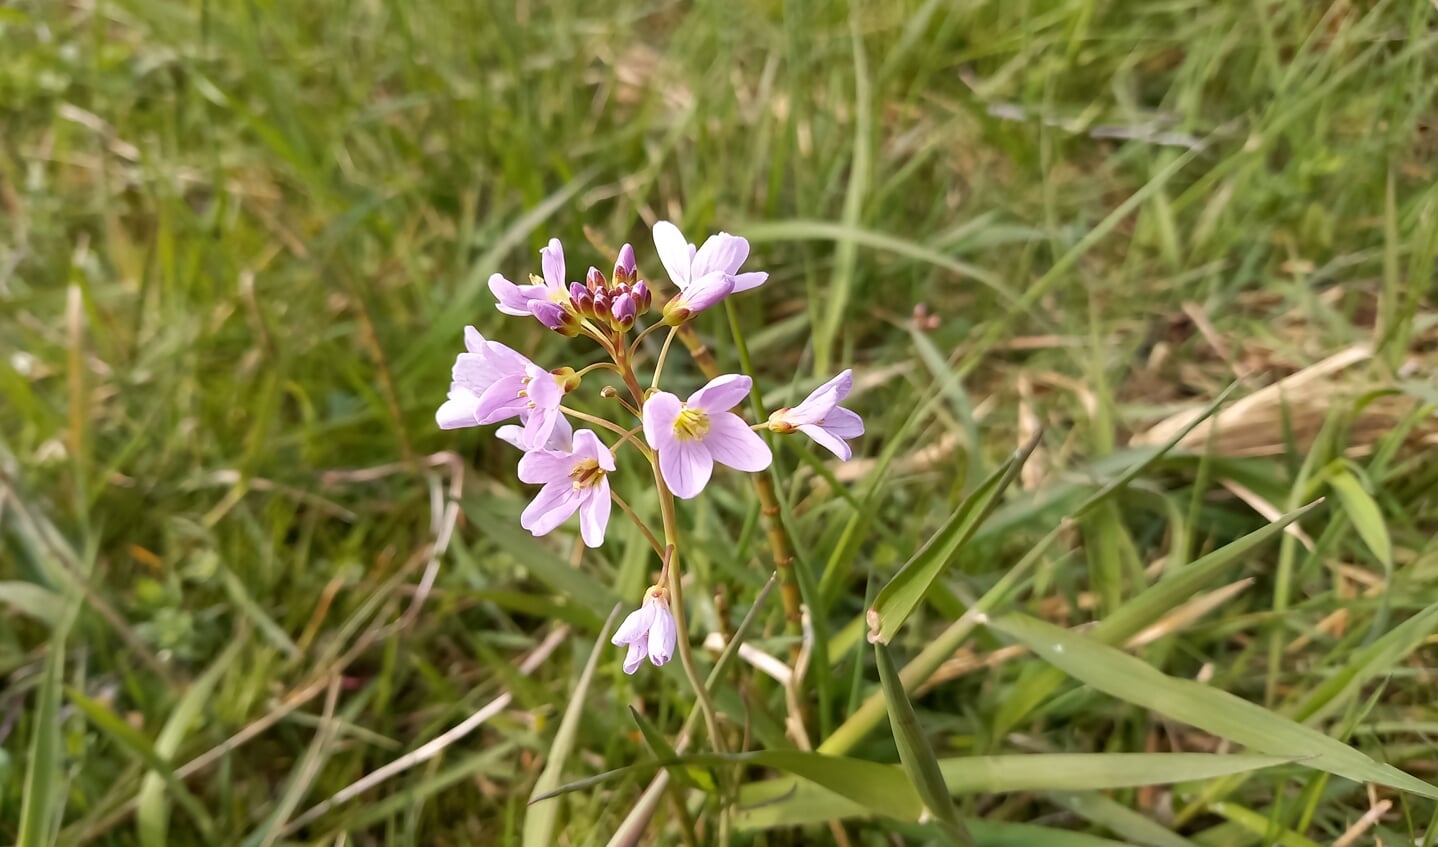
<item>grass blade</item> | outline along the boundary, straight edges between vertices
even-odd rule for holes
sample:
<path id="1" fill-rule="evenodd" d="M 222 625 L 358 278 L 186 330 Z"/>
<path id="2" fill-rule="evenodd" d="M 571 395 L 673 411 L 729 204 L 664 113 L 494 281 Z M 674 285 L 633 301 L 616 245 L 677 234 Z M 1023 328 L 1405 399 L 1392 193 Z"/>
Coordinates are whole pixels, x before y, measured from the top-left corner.
<path id="1" fill-rule="evenodd" d="M 970 539 L 994 508 L 1042 437 L 1041 431 L 1016 451 L 958 506 L 945 522 L 880 591 L 868 613 L 869 639 L 872 643 L 887 644 L 921 603 L 952 562 L 956 553 Z"/>
<path id="2" fill-rule="evenodd" d="M 875 643 L 875 651 L 881 684 L 901 761 L 929 811 L 935 817 L 948 843 L 972 846 L 974 842 L 960 818 L 947 787 L 936 756 L 921 728 L 887 645 L 883 643 Z"/>
<path id="3" fill-rule="evenodd" d="M 578 681 L 569 694 L 570 699 L 550 748 L 547 761 L 531 792 L 531 803 L 525 817 L 522 842 L 525 847 L 546 847 L 554 842 L 554 831 L 561 804 L 553 803 L 536 807 L 533 799 L 545 793 L 558 784 L 565 765 L 575 745 L 580 720 L 587 702 L 588 689 L 614 623 L 622 608 L 621 604 L 616 604 L 602 628 Z"/>
<path id="4" fill-rule="evenodd" d="M 1326 735 L 1226 692 L 1193 681 L 1169 677 L 1136 658 L 1096 640 L 1022 614 L 1010 614 L 990 619 L 987 626 L 1023 644 L 1054 666 L 1094 688 L 1115 697 L 1265 753 L 1294 757 L 1300 764 L 1360 782 L 1373 782 L 1432 798 L 1438 798 L 1438 788 L 1386 764 L 1380 764 L 1363 753 Z"/>

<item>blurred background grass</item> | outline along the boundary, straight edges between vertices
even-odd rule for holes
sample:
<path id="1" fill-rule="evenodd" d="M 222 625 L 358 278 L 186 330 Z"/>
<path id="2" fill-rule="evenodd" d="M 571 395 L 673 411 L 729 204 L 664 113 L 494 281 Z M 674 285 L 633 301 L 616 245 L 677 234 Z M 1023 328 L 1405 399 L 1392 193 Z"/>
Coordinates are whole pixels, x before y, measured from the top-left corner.
<path id="1" fill-rule="evenodd" d="M 0 474 L 0 673 L 0 839 L 66 844 L 275 843 L 517 844 L 526 801 L 604 614 L 616 598 L 635 599 L 654 565 L 631 532 L 569 570 L 569 540 L 535 542 L 518 530 L 514 455 L 484 432 L 439 433 L 432 422 L 466 323 L 557 366 L 576 354 L 529 322 L 500 320 L 483 283 L 492 271 L 522 277 L 549 236 L 565 239 L 573 272 L 629 239 L 656 273 L 647 227 L 672 218 L 694 239 L 719 228 L 748 236 L 770 284 L 735 303 L 759 377 L 775 401 L 846 365 L 859 374 L 854 405 L 871 421 L 854 463 L 831 471 L 810 453 L 783 450 L 778 477 L 834 667 L 813 695 L 811 728 L 820 740 L 871 690 L 875 674 L 851 650 L 867 592 L 922 542 L 963 490 L 1042 423 L 1048 433 L 998 522 L 961 561 L 940 603 L 909 629 L 909 651 L 998 577 L 1139 434 L 1242 380 L 1243 395 L 1297 374 L 1300 379 L 1142 476 L 1131 493 L 1084 519 L 1040 565 L 1024 602 L 1054 621 L 1076 624 L 1113 610 L 1156 575 L 1345 480 L 1318 521 L 1229 576 L 1252 578 L 1144 653 L 1151 664 L 1279 708 L 1341 670 L 1354 648 L 1434 597 L 1433 314 L 1436 8 L 1426 1 L 737 3 L 98 1 L 0 7 Z M 917 702 L 936 747 L 949 751 L 1208 749 L 1212 743 L 1078 686 L 1010 724 L 1006 696 L 1036 661 L 995 662 L 999 641 L 982 634 Z M 725 598 L 697 603 L 698 636 L 745 612 L 768 573 L 756 507 L 732 481 L 683 513 L 703 547 L 693 564 Z M 677 672 L 626 678 L 603 656 L 566 779 L 644 757 L 626 705 L 672 734 L 689 702 Z M 1272 843 L 1299 798 L 1283 775 L 1250 780 L 1173 820 L 1190 798 L 1151 788 L 1112 798 L 1206 844 Z M 1361 692 L 1343 730 L 1374 755 L 1431 775 L 1433 711 L 1421 650 L 1383 686 Z M 514 702 L 445 753 L 294 829 L 299 813 L 462 720 L 506 690 Z M 598 843 L 622 820 L 643 782 L 634 778 L 566 798 L 558 843 Z M 1101 832 L 1115 827 L 1039 793 L 967 800 L 969 815 Z M 749 675 L 721 703 L 761 746 L 783 746 L 783 691 Z M 1308 783 L 1305 835 L 1330 843 L 1371 805 L 1355 787 Z M 880 844 L 883 821 L 755 836 L 771 845 L 848 838 Z M 1413 838 L 1432 810 L 1401 805 L 1361 837 Z M 514 669 L 558 621 L 575 630 L 528 679 Z M 716 313 L 700 324 L 722 365 L 739 366 L 727 323 Z M 435 560 L 446 498 L 462 485 L 465 520 Z M 755 643 L 783 656 L 782 618 L 770 607 Z M 155 762 L 189 763 L 178 777 L 144 777 Z M 887 736 L 856 752 L 892 762 Z M 78 614 L 63 599 L 80 585 L 88 602 Z"/>

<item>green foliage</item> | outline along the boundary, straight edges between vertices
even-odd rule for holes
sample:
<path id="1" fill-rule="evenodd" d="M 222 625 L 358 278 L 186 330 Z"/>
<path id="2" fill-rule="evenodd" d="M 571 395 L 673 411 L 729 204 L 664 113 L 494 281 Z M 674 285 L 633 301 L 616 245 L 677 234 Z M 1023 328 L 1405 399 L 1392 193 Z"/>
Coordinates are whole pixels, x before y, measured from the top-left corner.
<path id="1" fill-rule="evenodd" d="M 1438 37 L 1431 3 L 1091 3 L 547 2 L 28 3 L 0 8 L 0 840 L 18 845 L 539 843 L 923 843 L 951 809 L 976 844 L 1334 844 L 1374 807 L 1359 778 L 1392 807 L 1348 843 L 1433 843 L 1432 710 L 1424 655 L 1438 612 L 1438 465 L 1432 462 L 1438 189 L 1433 174 Z M 561 340 L 492 311 L 487 276 L 524 277 L 548 236 L 563 238 L 575 271 L 631 239 L 654 277 L 648 226 L 670 217 L 692 235 L 721 229 L 748 236 L 769 284 L 730 302 L 746 355 L 717 309 L 697 329 L 723 369 L 758 371 L 777 409 L 845 366 L 869 429 L 849 466 L 783 438 L 773 475 L 811 634 L 782 618 L 759 504 L 733 474 L 682 508 L 690 634 L 731 752 L 710 753 L 683 675 L 673 665 L 627 677 L 602 633 L 614 603 L 634 604 L 657 570 L 646 539 L 617 520 L 603 549 L 581 550 L 570 528 L 536 540 L 517 526 L 528 491 L 513 480 L 516 454 L 485 431 L 438 432 L 433 422 L 465 324 L 557 365 Z M 809 661 L 799 680 L 766 674 L 750 651 L 701 649 L 709 633 L 734 633 L 782 666 Z M 423 760 L 344 793 L 477 715 L 477 728 Z M 621 453 L 614 486 L 650 518 L 642 464 Z M 698 386 L 701 374 L 676 348 L 665 374 Z M 1350 364 L 1260 393 L 1338 353 Z M 883 654 L 865 649 L 866 611 L 878 607 Z M 908 704 L 897 737 L 883 721 L 888 704 Z M 1228 752 L 1222 737 L 1277 756 Z M 1039 431 L 1025 462 L 1004 464 Z"/>

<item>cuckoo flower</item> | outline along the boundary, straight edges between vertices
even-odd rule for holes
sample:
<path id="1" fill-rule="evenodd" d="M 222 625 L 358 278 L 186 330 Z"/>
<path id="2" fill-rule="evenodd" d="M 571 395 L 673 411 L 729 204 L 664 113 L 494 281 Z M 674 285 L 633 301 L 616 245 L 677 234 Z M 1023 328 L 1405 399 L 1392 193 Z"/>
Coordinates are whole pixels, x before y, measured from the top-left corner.
<path id="1" fill-rule="evenodd" d="M 465 327 L 466 352 L 458 356 L 452 370 L 452 382 L 447 401 L 437 410 L 436 419 L 442 430 L 495 423 L 518 416 L 522 423 L 521 446 L 531 449 L 542 446 L 549 440 L 563 416 L 559 408 L 564 392 L 553 375 L 506 345 L 485 339 L 474 327 Z"/>
<path id="2" fill-rule="evenodd" d="M 646 401 L 643 408 L 643 428 L 646 440 L 657 451 L 662 478 L 676 496 L 685 499 L 695 498 L 708 482 L 715 462 L 743 471 L 754 472 L 767 468 L 773 458 L 769 447 L 739 416 L 729 411 L 749 395 L 752 379 L 741 375 L 724 375 L 714 379 L 683 402 L 669 392 L 657 392 Z"/>
<path id="3" fill-rule="evenodd" d="M 680 293 L 665 306 L 665 317 L 671 323 L 681 323 L 691 315 L 707 309 L 733 292 L 745 291 L 763 284 L 767 278 L 766 272 L 737 273 L 749 253 L 749 244 L 746 239 L 721 232 L 708 238 L 700 249 L 687 241 L 675 224 L 661 220 L 653 229 L 654 242 L 661 262 Z"/>
<path id="4" fill-rule="evenodd" d="M 532 304 L 562 304 L 569 300 L 566 286 L 564 254 L 560 240 L 551 238 L 546 247 L 541 250 L 542 278 L 531 275 L 532 285 L 517 285 L 497 272 L 489 278 L 488 285 L 497 302 L 497 309 L 503 313 L 518 316 L 534 314 Z"/>
<path id="5" fill-rule="evenodd" d="M 663 666 L 672 656 L 676 645 L 677 631 L 675 620 L 670 608 L 667 591 L 656 584 L 647 591 L 641 608 L 631 613 L 620 626 L 611 639 L 615 646 L 627 646 L 628 650 L 623 667 L 626 674 L 634 674 L 647 656 L 654 666 Z"/>
<path id="6" fill-rule="evenodd" d="M 578 430 L 573 437 L 573 447 L 569 450 L 538 449 L 527 453 L 518 464 L 518 475 L 521 481 L 544 486 L 521 515 L 521 525 L 538 537 L 552 531 L 578 511 L 580 516 L 581 536 L 589 548 L 602 545 L 611 510 L 611 496 L 607 474 L 616 470 L 612 453 L 591 430 Z"/>
<path id="7" fill-rule="evenodd" d="M 838 406 L 848 395 L 852 387 L 852 371 L 847 369 L 817 389 L 796 407 L 780 409 L 771 415 L 767 425 L 773 432 L 781 433 L 802 432 L 846 462 L 851 458 L 852 450 L 845 440 L 860 436 L 865 432 L 861 417 L 852 411 Z"/>

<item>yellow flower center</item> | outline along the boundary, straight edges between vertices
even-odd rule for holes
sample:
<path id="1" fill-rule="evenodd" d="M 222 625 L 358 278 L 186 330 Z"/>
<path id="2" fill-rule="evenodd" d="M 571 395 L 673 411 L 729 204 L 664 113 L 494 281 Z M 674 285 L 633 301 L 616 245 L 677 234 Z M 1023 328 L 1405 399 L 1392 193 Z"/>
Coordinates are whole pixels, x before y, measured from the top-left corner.
<path id="1" fill-rule="evenodd" d="M 607 472 L 601 468 L 596 460 L 591 458 L 585 458 L 575 465 L 569 476 L 573 481 L 573 489 L 582 490 L 592 487 L 605 477 Z"/>
<path id="2" fill-rule="evenodd" d="M 673 425 L 674 433 L 679 439 L 687 441 L 695 441 L 704 438 L 710 430 L 711 424 L 707 412 L 701 409 L 686 407 L 680 411 Z"/>

